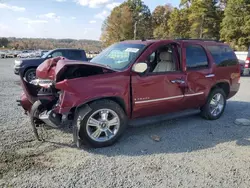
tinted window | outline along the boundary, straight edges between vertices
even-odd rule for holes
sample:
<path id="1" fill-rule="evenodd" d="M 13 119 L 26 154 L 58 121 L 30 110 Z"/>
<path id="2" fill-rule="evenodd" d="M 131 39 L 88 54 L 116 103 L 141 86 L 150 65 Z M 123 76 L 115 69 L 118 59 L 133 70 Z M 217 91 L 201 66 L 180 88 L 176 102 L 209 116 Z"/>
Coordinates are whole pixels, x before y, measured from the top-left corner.
<path id="1" fill-rule="evenodd" d="M 210 52 L 214 60 L 218 67 L 219 66 L 227 66 L 236 65 L 238 62 L 237 58 L 235 54 L 232 49 L 228 46 L 207 46 L 208 51 Z"/>
<path id="2" fill-rule="evenodd" d="M 67 58 L 73 60 L 82 60 L 82 52 L 79 50 L 69 50 L 67 54 Z"/>
<path id="3" fill-rule="evenodd" d="M 55 58 L 53 57 L 63 56 L 62 52 L 61 51 L 57 51 L 52 53 L 52 57 Z"/>
<path id="4" fill-rule="evenodd" d="M 186 63 L 187 69 L 203 68 L 208 67 L 208 61 L 207 56 L 204 50 L 201 46 L 197 45 L 188 45 L 186 48 Z"/>

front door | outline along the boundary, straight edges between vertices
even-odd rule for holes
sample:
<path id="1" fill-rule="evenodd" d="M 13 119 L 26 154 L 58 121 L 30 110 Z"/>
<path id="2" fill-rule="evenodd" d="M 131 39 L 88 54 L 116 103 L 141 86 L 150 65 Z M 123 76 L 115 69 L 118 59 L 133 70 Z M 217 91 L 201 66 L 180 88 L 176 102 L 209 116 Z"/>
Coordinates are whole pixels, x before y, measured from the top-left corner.
<path id="1" fill-rule="evenodd" d="M 135 118 L 158 115 L 177 111 L 182 108 L 182 102 L 184 97 L 183 92 L 181 85 L 185 79 L 184 73 L 180 70 L 180 66 L 176 44 L 170 44 L 165 42 L 158 42 L 160 43 L 155 43 L 147 49 L 141 57 L 145 57 L 146 59 L 141 58 L 137 61 L 142 62 L 147 62 L 148 66 L 148 70 L 145 74 L 141 75 L 136 73 L 132 73 L 131 81 L 132 85 L 132 104 L 133 112 L 132 117 Z M 149 54 L 151 55 L 144 55 Z"/>

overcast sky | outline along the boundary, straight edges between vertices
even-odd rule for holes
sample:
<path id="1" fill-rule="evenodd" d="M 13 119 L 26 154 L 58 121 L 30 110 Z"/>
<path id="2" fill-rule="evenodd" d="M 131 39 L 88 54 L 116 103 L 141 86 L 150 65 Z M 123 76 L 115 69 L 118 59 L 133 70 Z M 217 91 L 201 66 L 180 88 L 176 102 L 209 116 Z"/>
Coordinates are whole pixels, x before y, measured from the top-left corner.
<path id="1" fill-rule="evenodd" d="M 0 37 L 15 37 L 50 38 L 62 38 L 85 39 L 90 39 L 99 40 L 101 32 L 101 26 L 103 21 L 114 7 L 123 2 L 122 0 L 0 0 Z M 170 3 L 174 6 L 178 6 L 180 0 L 169 1 L 171 0 L 144 0 L 145 4 L 148 5 L 152 12 L 157 5 L 162 5 Z"/>

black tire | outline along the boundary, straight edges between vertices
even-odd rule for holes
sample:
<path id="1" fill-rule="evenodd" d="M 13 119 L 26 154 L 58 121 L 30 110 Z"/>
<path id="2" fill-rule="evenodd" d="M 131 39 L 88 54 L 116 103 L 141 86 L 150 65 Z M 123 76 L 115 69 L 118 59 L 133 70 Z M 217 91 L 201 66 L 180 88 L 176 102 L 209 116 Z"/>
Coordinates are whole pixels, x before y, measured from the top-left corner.
<path id="1" fill-rule="evenodd" d="M 75 119 L 73 125 L 74 137 L 74 141 L 78 148 L 84 145 L 86 147 L 96 148 L 105 147 L 112 145 L 120 138 L 122 134 L 125 130 L 127 126 L 127 117 L 124 111 L 119 104 L 111 100 L 103 99 L 105 100 L 101 100 L 95 101 L 89 104 L 89 111 L 83 116 L 82 116 L 86 111 L 86 109 L 82 108 L 78 109 L 78 111 L 75 115 Z M 118 130 L 115 136 L 109 140 L 107 141 L 99 142 L 94 140 L 88 135 L 87 130 L 87 122 L 90 116 L 94 113 L 101 109 L 109 109 L 115 112 L 118 116 L 120 121 L 120 125 Z M 80 140 L 76 138 L 78 138 L 79 136 Z"/>
<path id="2" fill-rule="evenodd" d="M 31 110 L 29 116 L 30 114 L 30 119 L 33 131 L 36 139 L 40 141 L 43 141 L 43 138 L 40 137 L 38 133 L 37 127 L 42 124 L 44 123 L 42 121 L 38 119 L 39 114 L 44 108 L 40 101 L 36 101 L 32 106 Z"/>
<path id="3" fill-rule="evenodd" d="M 36 69 L 35 68 L 31 68 L 27 70 L 26 71 L 24 75 L 25 80 L 28 82 L 33 81 L 31 80 L 35 80 L 34 79 L 33 75 L 36 75 Z"/>
<path id="4" fill-rule="evenodd" d="M 223 89 L 219 88 L 214 88 L 210 93 L 207 99 L 206 103 L 201 109 L 201 115 L 204 119 L 211 120 L 215 120 L 220 118 L 224 111 L 226 106 L 226 95 Z M 223 100 L 224 102 L 223 107 L 220 113 L 216 115 L 213 115 L 211 112 L 210 107 L 210 103 L 213 98 L 216 94 L 221 94 L 222 98 L 223 96 Z"/>

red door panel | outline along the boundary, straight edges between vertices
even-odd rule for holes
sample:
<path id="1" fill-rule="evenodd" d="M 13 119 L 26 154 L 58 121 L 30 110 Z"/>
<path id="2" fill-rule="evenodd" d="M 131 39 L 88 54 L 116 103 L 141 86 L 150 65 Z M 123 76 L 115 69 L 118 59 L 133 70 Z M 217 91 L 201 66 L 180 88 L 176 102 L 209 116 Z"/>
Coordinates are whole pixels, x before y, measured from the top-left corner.
<path id="1" fill-rule="evenodd" d="M 182 48 L 183 64 L 183 68 L 186 74 L 186 81 L 187 87 L 185 91 L 184 97 L 183 104 L 187 109 L 190 108 L 196 108 L 201 106 L 205 104 L 207 98 L 210 91 L 210 88 L 214 85 L 215 81 L 214 67 L 215 65 L 211 56 L 207 51 L 202 45 L 196 44 L 195 45 L 201 47 L 205 53 L 207 57 L 208 67 L 201 68 L 188 70 L 187 67 L 187 60 L 186 47 L 189 45 L 193 45 L 195 44 L 189 43 L 183 43 Z"/>
<path id="2" fill-rule="evenodd" d="M 132 98 L 133 118 L 135 118 L 163 114 L 180 110 L 182 108 L 183 92 L 177 83 L 170 82 L 177 79 L 183 79 L 183 73 L 177 73 L 161 74 L 144 76 L 140 76 L 134 73 L 132 76 Z"/>

